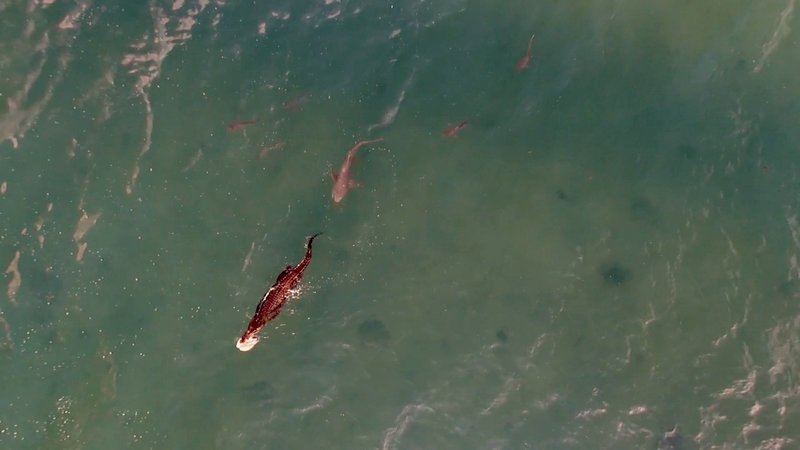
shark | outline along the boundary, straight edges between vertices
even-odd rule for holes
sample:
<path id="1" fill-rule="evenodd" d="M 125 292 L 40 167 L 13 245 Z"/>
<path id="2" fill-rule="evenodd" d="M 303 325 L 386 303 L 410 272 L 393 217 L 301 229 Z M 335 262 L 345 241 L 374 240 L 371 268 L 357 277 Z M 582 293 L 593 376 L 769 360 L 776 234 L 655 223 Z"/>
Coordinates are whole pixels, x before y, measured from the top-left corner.
<path id="1" fill-rule="evenodd" d="M 532 55 L 532 49 L 535 36 L 536 35 L 532 35 L 529 40 L 527 49 L 526 53 L 522 56 L 516 65 L 515 68 L 517 72 L 521 72 L 527 68 L 530 62 Z"/>
<path id="2" fill-rule="evenodd" d="M 363 146 L 383 141 L 383 137 L 372 140 L 361 141 L 349 150 L 342 165 L 338 174 L 334 173 L 333 169 L 331 169 L 331 177 L 333 182 L 332 193 L 331 192 L 333 203 L 340 203 L 351 188 L 360 187 L 359 183 L 352 179 L 350 173 L 355 156 L 359 149 Z"/>

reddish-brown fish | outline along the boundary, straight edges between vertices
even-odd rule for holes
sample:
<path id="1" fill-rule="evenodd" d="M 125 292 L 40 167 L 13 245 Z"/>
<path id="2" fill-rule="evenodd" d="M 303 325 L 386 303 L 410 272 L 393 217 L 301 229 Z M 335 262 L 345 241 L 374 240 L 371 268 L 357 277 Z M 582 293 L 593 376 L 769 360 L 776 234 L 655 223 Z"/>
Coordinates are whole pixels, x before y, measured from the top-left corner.
<path id="1" fill-rule="evenodd" d="M 231 132 L 237 132 L 243 130 L 247 126 L 255 124 L 257 122 L 254 120 L 247 120 L 243 121 L 236 121 L 232 122 L 226 127 L 226 131 Z"/>
<path id="2" fill-rule="evenodd" d="M 456 137 L 460 131 L 468 125 L 468 121 L 463 121 L 456 125 L 448 125 L 442 133 L 442 137 Z"/>
<path id="3" fill-rule="evenodd" d="M 359 187 L 361 185 L 351 178 L 350 172 L 356 153 L 362 146 L 383 141 L 383 137 L 378 139 L 359 142 L 349 150 L 338 174 L 334 173 L 333 169 L 331 169 L 331 177 L 333 182 L 332 197 L 334 203 L 340 203 L 351 188 Z"/>
<path id="4" fill-rule="evenodd" d="M 309 237 L 306 244 L 306 252 L 302 260 L 295 266 L 288 265 L 278 276 L 275 282 L 263 296 L 258 304 L 254 314 L 242 336 L 237 340 L 236 347 L 243 352 L 251 350 L 259 341 L 258 332 L 270 321 L 277 317 L 286 301 L 302 279 L 303 273 L 310 263 L 312 256 L 312 242 L 321 232 Z"/>
<path id="5" fill-rule="evenodd" d="M 527 51 L 525 55 L 523 55 L 516 65 L 516 72 L 520 72 L 526 69 L 530 62 L 532 54 L 532 47 L 534 40 L 534 36 L 533 34 L 529 40 Z"/>

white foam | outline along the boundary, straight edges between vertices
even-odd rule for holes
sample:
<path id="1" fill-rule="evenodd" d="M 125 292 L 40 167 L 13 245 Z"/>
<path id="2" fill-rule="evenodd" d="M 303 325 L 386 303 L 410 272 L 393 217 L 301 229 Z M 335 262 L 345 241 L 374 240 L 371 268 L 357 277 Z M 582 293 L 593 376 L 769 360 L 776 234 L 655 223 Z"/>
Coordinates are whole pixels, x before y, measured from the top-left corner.
<path id="1" fill-rule="evenodd" d="M 433 412 L 433 409 L 424 404 L 411 404 L 405 406 L 397 417 L 393 426 L 388 428 L 384 433 L 384 438 L 382 444 L 382 450 L 388 450 L 397 448 L 400 439 L 406 431 L 409 426 L 420 414 L 428 412 Z"/>
<path id="2" fill-rule="evenodd" d="M 83 211 L 76 225 L 73 235 L 73 239 L 76 245 L 75 260 L 80 262 L 82 259 L 88 244 L 84 239 L 85 235 L 95 226 L 101 214 L 100 212 L 90 215 Z"/>
<path id="3" fill-rule="evenodd" d="M 332 402 L 332 398 L 327 395 L 323 395 L 318 399 L 308 406 L 294 409 L 293 413 L 303 415 L 323 408 Z"/>
<path id="4" fill-rule="evenodd" d="M 770 40 L 762 46 L 762 53 L 758 62 L 754 68 L 753 72 L 758 73 L 762 71 L 767 61 L 772 54 L 778 47 L 783 40 L 787 37 L 790 31 L 789 23 L 792 17 L 795 3 L 795 0 L 787 0 L 786 5 L 782 11 L 776 27 Z"/>
<path id="5" fill-rule="evenodd" d="M 790 234 L 796 251 L 800 251 L 800 224 L 798 221 L 797 214 L 787 213 L 786 219 Z M 787 282 L 795 279 L 800 279 L 800 265 L 798 262 L 797 253 L 793 253 L 789 258 L 789 270 L 787 278 Z"/>
<path id="6" fill-rule="evenodd" d="M 604 408 L 596 408 L 583 410 L 576 414 L 575 418 L 582 420 L 589 420 L 604 415 L 608 412 L 607 408 L 603 407 Z"/>
<path id="7" fill-rule="evenodd" d="M 788 448 L 788 445 L 795 443 L 795 440 L 787 437 L 775 437 L 764 440 L 760 443 L 756 450 L 784 450 Z"/>
<path id="8" fill-rule="evenodd" d="M 80 4 L 65 16 L 59 24 L 58 28 L 63 30 L 75 28 L 77 22 L 82 16 L 88 7 L 90 3 L 86 2 Z"/>
<path id="9" fill-rule="evenodd" d="M 632 406 L 627 412 L 628 417 L 629 416 L 645 416 L 650 414 L 650 409 L 645 405 L 635 405 L 637 406 Z"/>
<path id="10" fill-rule="evenodd" d="M 196 19 L 193 15 L 189 15 L 178 19 L 178 25 L 176 29 L 178 31 L 189 31 L 193 28 L 196 23 Z"/>
<path id="11" fill-rule="evenodd" d="M 509 394 L 519 390 L 521 386 L 521 382 L 517 379 L 512 377 L 507 380 L 499 393 L 485 409 L 481 411 L 480 415 L 488 415 L 491 411 L 497 407 L 501 406 L 507 402 Z"/>
<path id="12" fill-rule="evenodd" d="M 0 118 L 0 142 L 7 140 L 11 142 L 13 148 L 18 148 L 18 139 L 22 138 L 27 130 L 33 125 L 44 107 L 52 97 L 55 86 L 59 83 L 68 64 L 71 59 L 67 53 L 63 53 L 59 56 L 57 69 L 54 75 L 48 79 L 44 94 L 30 106 L 26 108 L 21 107 L 27 100 L 32 87 L 39 79 L 44 65 L 47 60 L 47 49 L 49 45 L 49 38 L 46 31 L 40 40 L 34 47 L 34 52 L 41 52 L 41 59 L 34 69 L 27 74 L 22 88 L 14 95 L 7 98 L 8 112 Z"/>
<path id="13" fill-rule="evenodd" d="M 236 345 L 237 349 L 243 352 L 249 351 L 259 342 L 259 338 L 256 336 L 251 336 L 244 340 L 237 339 Z"/>
<path id="14" fill-rule="evenodd" d="M 17 303 L 16 300 L 16 295 L 22 282 L 22 278 L 18 266 L 19 260 L 21 255 L 20 251 L 16 251 L 14 256 L 5 270 L 4 274 L 10 274 L 11 278 L 9 281 L 7 289 L 7 295 L 12 305 Z"/>
<path id="15" fill-rule="evenodd" d="M 143 89 L 139 89 L 139 94 L 142 98 L 144 102 L 146 111 L 144 141 L 137 157 L 134 162 L 134 166 L 125 189 L 126 193 L 130 195 L 135 187 L 140 171 L 140 167 L 139 165 L 142 158 L 150 149 L 152 141 L 153 122 L 154 122 L 153 114 L 149 96 Z"/>
<path id="16" fill-rule="evenodd" d="M 141 41 L 131 45 L 131 49 L 136 50 L 151 49 L 140 53 L 129 53 L 122 56 L 121 65 L 128 67 L 128 73 L 136 75 L 137 79 L 134 89 L 143 102 L 145 109 L 145 126 L 143 143 L 136 158 L 125 188 L 126 193 L 131 194 L 134 188 L 141 170 L 139 165 L 142 158 L 151 148 L 154 119 L 148 92 L 150 86 L 160 75 L 163 62 L 175 47 L 191 39 L 191 32 L 197 22 L 196 18 L 205 8 L 209 2 L 205 0 L 200 0 L 197 6 L 188 10 L 186 14 L 175 18 L 174 23 L 161 7 L 153 6 L 150 10 L 153 21 L 153 29 L 152 36 L 146 34 Z M 173 10 L 180 9 L 184 3 L 179 0 L 172 4 Z"/>

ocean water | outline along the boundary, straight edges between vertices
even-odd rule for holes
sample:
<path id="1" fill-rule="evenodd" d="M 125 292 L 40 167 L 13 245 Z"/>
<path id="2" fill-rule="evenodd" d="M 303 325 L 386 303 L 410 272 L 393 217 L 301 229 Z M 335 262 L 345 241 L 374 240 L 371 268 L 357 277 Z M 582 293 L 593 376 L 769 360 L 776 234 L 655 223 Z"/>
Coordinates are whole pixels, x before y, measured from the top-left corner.
<path id="1" fill-rule="evenodd" d="M 800 449 L 800 168 L 798 19 L 796 0 L 665 2 L 632 0 L 526 1 L 450 0 L 183 1 L 0 0 L 0 258 L 5 295 L 0 294 L 0 449 L 214 448 L 235 449 Z M 321 231 L 299 295 L 262 333 L 262 342 L 245 354 L 234 347 L 259 299 L 285 265 L 300 261 L 306 236 Z M 358 152 L 351 175 L 362 184 L 337 205 L 331 201 L 331 177 L 356 141 L 384 138 Z M 467 121 L 455 136 L 443 136 L 445 128 Z M 533 35 L 530 60 L 517 71 Z M 225 129 L 237 121 L 255 121 L 250 125 Z"/>

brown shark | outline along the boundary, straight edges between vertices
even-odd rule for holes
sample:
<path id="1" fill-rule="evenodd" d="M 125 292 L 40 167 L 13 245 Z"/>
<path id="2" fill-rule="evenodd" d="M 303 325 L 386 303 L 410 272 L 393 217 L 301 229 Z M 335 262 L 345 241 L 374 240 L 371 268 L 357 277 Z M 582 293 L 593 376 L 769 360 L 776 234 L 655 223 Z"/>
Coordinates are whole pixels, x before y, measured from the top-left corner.
<path id="1" fill-rule="evenodd" d="M 383 141 L 383 137 L 378 139 L 359 142 L 349 150 L 338 174 L 334 173 L 333 169 L 331 169 L 331 177 L 333 182 L 332 197 L 334 203 L 340 203 L 351 188 L 359 187 L 361 185 L 351 178 L 350 172 L 356 153 L 362 146 Z"/>
<path id="2" fill-rule="evenodd" d="M 442 133 L 442 137 L 457 137 L 459 132 L 465 128 L 468 124 L 468 121 L 465 120 L 456 125 L 452 125 L 448 124 L 448 125 Z"/>
<path id="3" fill-rule="evenodd" d="M 236 121 L 232 122 L 226 127 L 226 131 L 231 132 L 236 132 L 244 130 L 245 127 L 256 124 L 256 120 L 244 120 L 242 121 Z"/>
<path id="4" fill-rule="evenodd" d="M 515 68 L 517 72 L 521 72 L 527 68 L 530 62 L 532 55 L 532 48 L 535 35 L 532 35 L 528 42 L 528 45 L 526 53 L 520 59 L 516 65 Z"/>
<path id="5" fill-rule="evenodd" d="M 275 282 L 263 296 L 258 304 L 254 314 L 242 336 L 237 340 L 236 347 L 243 352 L 251 350 L 259 341 L 258 334 L 267 323 L 277 317 L 286 301 L 300 282 L 304 271 L 311 262 L 312 254 L 312 242 L 321 232 L 309 237 L 306 246 L 306 252 L 302 260 L 295 266 L 288 265 L 278 276 Z"/>

